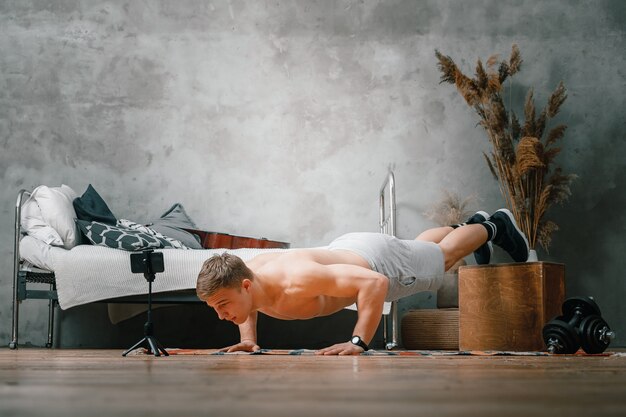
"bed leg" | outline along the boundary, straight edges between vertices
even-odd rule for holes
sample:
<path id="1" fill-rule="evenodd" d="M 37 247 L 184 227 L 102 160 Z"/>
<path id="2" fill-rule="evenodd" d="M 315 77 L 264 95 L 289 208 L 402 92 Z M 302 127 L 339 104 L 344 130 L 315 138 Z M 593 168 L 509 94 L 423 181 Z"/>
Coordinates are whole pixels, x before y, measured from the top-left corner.
<path id="1" fill-rule="evenodd" d="M 384 313 L 382 321 L 383 327 L 383 341 L 385 346 L 387 345 L 388 337 L 388 321 L 389 315 L 387 314 L 385 315 Z"/>
<path id="2" fill-rule="evenodd" d="M 50 299 L 48 308 L 49 308 L 48 332 L 48 337 L 46 345 L 46 348 L 51 348 L 53 344 L 54 319 L 54 313 L 55 305 L 56 301 L 54 299 Z M 50 286 L 52 291 L 56 290 L 55 285 L 51 284 Z"/>
<path id="3" fill-rule="evenodd" d="M 13 300 L 12 317 L 12 339 L 9 345 L 9 349 L 17 349 L 18 345 L 18 328 L 19 306 L 19 302 L 14 296 Z"/>
<path id="4" fill-rule="evenodd" d="M 19 315 L 19 307 L 20 301 L 18 295 L 18 287 L 19 283 L 18 280 L 18 275 L 16 271 L 14 271 L 13 293 L 12 300 L 12 339 L 9 345 L 9 349 L 17 349 L 18 345 Z"/>
<path id="5" fill-rule="evenodd" d="M 397 301 L 393 301 L 391 305 L 391 309 L 390 314 L 392 322 L 392 338 L 391 342 L 386 343 L 386 350 L 392 350 L 399 346 L 398 343 L 398 320 Z M 386 331 L 385 334 L 386 337 Z"/>

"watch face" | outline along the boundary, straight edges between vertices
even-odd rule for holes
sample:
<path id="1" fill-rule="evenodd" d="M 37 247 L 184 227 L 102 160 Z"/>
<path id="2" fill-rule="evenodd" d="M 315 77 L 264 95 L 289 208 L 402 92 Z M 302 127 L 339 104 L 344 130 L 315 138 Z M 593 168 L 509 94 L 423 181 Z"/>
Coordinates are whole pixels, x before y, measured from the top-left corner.
<path id="1" fill-rule="evenodd" d="M 365 342 L 358 336 L 357 337 L 356 335 L 351 338 L 351 343 L 362 348 L 365 351 L 369 350 L 369 348 Z"/>

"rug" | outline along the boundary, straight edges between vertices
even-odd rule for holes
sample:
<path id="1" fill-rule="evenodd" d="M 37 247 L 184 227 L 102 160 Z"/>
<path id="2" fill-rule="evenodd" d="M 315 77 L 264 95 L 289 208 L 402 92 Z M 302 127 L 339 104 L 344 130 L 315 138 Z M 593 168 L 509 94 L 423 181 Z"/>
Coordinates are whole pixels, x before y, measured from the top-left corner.
<path id="1" fill-rule="evenodd" d="M 511 351 L 448 351 L 426 350 L 395 350 L 391 351 L 383 350 L 370 350 L 360 354 L 360 356 L 387 356 L 420 357 L 435 356 L 439 357 L 444 356 L 565 356 L 561 354 L 555 355 L 546 352 L 534 351 L 519 352 Z M 314 356 L 317 350 L 303 349 L 262 349 L 256 352 L 236 352 L 230 353 L 220 352 L 215 349 L 196 349 L 168 348 L 167 351 L 170 355 L 217 355 L 222 356 L 245 355 L 280 355 L 303 356 Z M 599 354 L 588 355 L 581 350 L 575 354 L 566 356 L 626 356 L 624 353 L 612 352 L 606 352 Z M 148 355 L 152 354 L 146 348 L 134 350 L 128 355 Z"/>
<path id="2" fill-rule="evenodd" d="M 531 352 L 477 351 L 456 351 L 396 350 L 391 351 L 385 350 L 369 350 L 356 356 L 471 356 L 545 356 L 549 354 L 542 352 Z M 238 352 L 228 353 L 211 350 L 177 349 L 167 349 L 168 353 L 175 355 L 242 355 L 291 355 L 300 356 L 315 355 L 316 350 L 304 349 L 295 349 L 291 350 L 279 349 L 262 349 L 256 352 Z"/>

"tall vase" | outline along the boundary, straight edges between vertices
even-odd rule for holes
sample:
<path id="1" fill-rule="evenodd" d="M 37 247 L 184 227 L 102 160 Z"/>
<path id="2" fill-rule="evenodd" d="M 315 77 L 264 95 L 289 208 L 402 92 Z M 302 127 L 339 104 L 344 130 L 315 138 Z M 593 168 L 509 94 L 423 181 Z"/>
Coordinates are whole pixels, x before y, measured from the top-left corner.
<path id="1" fill-rule="evenodd" d="M 529 251 L 529 255 L 527 261 L 528 262 L 537 262 L 538 260 L 538 258 L 536 250 L 532 249 Z"/>

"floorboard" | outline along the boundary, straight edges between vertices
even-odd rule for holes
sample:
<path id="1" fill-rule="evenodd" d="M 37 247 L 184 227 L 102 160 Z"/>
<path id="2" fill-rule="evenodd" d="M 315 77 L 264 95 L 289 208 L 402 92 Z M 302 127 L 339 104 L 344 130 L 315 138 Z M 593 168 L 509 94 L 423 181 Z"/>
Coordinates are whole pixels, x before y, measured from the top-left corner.
<path id="1" fill-rule="evenodd" d="M 122 357 L 119 350 L 88 350 L 0 349 L 0 416 L 291 416 L 562 416 L 626 416 L 626 356 L 594 357 L 481 357 L 477 356 L 383 357 L 247 356 L 174 356 L 158 358 L 147 356 Z"/>

